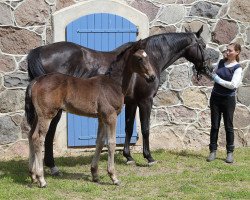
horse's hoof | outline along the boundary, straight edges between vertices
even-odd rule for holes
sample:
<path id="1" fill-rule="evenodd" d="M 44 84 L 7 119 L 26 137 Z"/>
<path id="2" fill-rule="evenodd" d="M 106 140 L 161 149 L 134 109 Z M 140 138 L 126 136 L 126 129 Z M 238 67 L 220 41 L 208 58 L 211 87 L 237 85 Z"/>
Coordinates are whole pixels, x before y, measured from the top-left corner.
<path id="1" fill-rule="evenodd" d="M 63 175 L 61 171 L 57 171 L 59 172 L 56 172 L 52 174 L 51 175 L 51 176 L 56 177 L 62 177 Z"/>
<path id="2" fill-rule="evenodd" d="M 133 160 L 129 160 L 131 161 L 127 161 L 126 164 L 129 165 L 134 165 L 135 163 L 135 161 Z"/>
<path id="3" fill-rule="evenodd" d="M 120 186 L 121 184 L 122 183 L 118 180 L 116 180 L 112 183 L 114 183 L 114 185 Z"/>
<path id="4" fill-rule="evenodd" d="M 157 162 L 158 161 L 154 161 L 152 162 L 148 162 L 148 166 L 152 166 L 156 164 Z"/>
<path id="5" fill-rule="evenodd" d="M 61 176 L 62 174 L 60 172 L 58 167 L 56 166 L 51 168 L 50 167 L 51 173 L 51 175 L 54 176 Z"/>
<path id="6" fill-rule="evenodd" d="M 97 177 L 96 177 L 91 180 L 94 182 L 99 183 L 100 181 L 101 180 Z"/>

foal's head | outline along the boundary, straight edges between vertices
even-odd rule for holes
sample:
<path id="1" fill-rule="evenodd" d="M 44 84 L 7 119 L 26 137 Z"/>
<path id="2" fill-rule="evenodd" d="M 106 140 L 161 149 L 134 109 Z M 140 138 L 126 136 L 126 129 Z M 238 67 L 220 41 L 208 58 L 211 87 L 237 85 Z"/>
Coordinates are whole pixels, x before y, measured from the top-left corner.
<path id="1" fill-rule="evenodd" d="M 155 71 L 153 67 L 150 62 L 149 57 L 145 51 L 145 43 L 144 45 L 142 40 L 138 41 L 132 49 L 131 51 L 133 52 L 132 55 L 130 54 L 129 62 L 128 64 L 132 72 L 138 73 L 141 76 L 145 78 L 147 82 L 152 82 L 154 81 L 156 76 Z"/>

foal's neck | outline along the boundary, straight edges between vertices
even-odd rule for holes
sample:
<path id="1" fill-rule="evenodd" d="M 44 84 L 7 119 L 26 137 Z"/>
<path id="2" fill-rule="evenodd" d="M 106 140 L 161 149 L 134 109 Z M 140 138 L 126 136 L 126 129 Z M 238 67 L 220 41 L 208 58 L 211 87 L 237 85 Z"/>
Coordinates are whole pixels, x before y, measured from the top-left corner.
<path id="1" fill-rule="evenodd" d="M 129 66 L 130 66 L 129 62 L 126 62 L 126 60 L 122 59 L 112 65 L 112 68 L 110 72 L 110 78 L 111 78 L 116 82 L 117 86 L 121 87 L 123 95 L 125 96 L 127 92 L 129 85 L 130 81 L 132 77 L 133 72 L 130 70 Z"/>

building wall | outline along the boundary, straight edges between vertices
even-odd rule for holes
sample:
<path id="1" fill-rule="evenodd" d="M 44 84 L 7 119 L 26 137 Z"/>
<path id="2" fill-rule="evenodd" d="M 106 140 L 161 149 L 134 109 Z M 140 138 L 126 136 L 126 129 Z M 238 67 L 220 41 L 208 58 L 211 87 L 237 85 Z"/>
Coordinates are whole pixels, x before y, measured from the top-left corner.
<path id="1" fill-rule="evenodd" d="M 53 42 L 53 33 L 52 17 L 54 13 L 87 2 L 82 0 L 2 0 L 0 4 L 0 153 L 0 157 L 27 156 L 28 150 L 27 133 L 29 129 L 24 116 L 24 95 L 28 81 L 26 57 L 30 49 Z M 241 62 L 244 74 L 242 86 L 238 90 L 237 105 L 234 122 L 236 139 L 236 146 L 250 146 L 250 64 L 250 0 L 209 0 L 205 1 L 199 0 L 112 0 L 116 2 L 124 4 L 138 10 L 147 15 L 149 22 L 149 35 L 166 32 L 182 32 L 185 27 L 191 31 L 196 31 L 204 24 L 204 31 L 202 35 L 207 44 L 209 54 L 213 63 L 221 59 L 221 52 L 227 44 L 236 41 L 242 45 Z M 194 148 L 207 148 L 209 141 L 210 118 L 209 99 L 213 83 L 205 77 L 197 83 L 192 73 L 191 64 L 184 59 L 180 59 L 162 73 L 162 84 L 155 99 L 151 117 L 151 148 L 179 149 Z M 68 151 L 65 146 L 66 136 L 60 135 L 60 130 L 65 130 L 65 121 L 61 121 L 56 140 L 56 153 L 62 154 Z M 221 147 L 225 147 L 225 134 L 222 123 L 219 142 Z"/>

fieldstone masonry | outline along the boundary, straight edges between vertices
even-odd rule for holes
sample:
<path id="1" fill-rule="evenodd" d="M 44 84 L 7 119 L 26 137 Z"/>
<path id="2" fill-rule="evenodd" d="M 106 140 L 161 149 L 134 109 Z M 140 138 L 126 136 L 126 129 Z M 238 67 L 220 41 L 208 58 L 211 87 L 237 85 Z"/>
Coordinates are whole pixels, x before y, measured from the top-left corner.
<path id="1" fill-rule="evenodd" d="M 83 0 L 1 0 L 0 5 L 0 147 L 1 151 L 0 158 L 16 156 L 28 156 L 28 150 L 27 133 L 29 129 L 24 116 L 24 96 L 28 81 L 26 56 L 30 50 L 41 45 L 52 43 L 53 26 L 51 22 L 53 13 L 64 8 L 85 1 Z M 202 24 L 204 28 L 202 36 L 207 44 L 208 54 L 212 62 L 217 62 L 222 57 L 221 52 L 227 44 L 236 41 L 242 45 L 241 63 L 244 70 L 242 86 L 238 89 L 237 106 L 234 119 L 236 147 L 250 146 L 250 19 L 250 0 L 126 0 L 119 1 L 125 3 L 146 14 L 150 22 L 150 35 L 166 32 L 183 32 L 185 28 L 191 31 L 197 31 Z M 151 132 L 150 137 L 152 149 L 160 148 L 173 149 L 194 149 L 207 148 L 209 143 L 210 118 L 209 101 L 211 90 L 213 83 L 205 76 L 198 82 L 193 74 L 191 64 L 184 59 L 180 59 L 162 73 L 161 86 L 154 100 L 153 108 L 151 116 Z M 225 132 L 222 125 L 220 132 L 219 145 L 225 148 Z"/>

